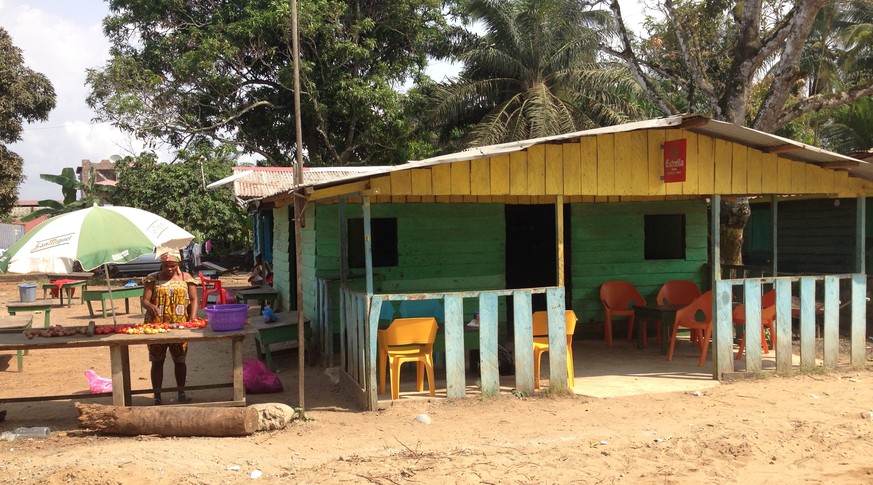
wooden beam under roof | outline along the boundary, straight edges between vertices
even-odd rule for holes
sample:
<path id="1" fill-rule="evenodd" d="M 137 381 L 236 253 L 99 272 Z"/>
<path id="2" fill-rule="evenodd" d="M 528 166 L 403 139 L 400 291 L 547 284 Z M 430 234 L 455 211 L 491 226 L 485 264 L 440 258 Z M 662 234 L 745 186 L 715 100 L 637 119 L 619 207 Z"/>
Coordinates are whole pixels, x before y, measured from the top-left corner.
<path id="1" fill-rule="evenodd" d="M 760 148 L 765 153 L 772 153 L 776 154 L 789 152 L 803 149 L 803 147 L 792 144 L 783 144 L 775 146 Z"/>

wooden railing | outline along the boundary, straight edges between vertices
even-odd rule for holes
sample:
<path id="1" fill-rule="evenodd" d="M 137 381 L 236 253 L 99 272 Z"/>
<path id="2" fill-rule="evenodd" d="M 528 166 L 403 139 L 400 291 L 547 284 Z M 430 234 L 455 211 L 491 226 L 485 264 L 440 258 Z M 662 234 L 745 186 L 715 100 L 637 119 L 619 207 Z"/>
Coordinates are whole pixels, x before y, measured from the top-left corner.
<path id="1" fill-rule="evenodd" d="M 498 297 L 512 296 L 513 302 L 513 321 L 507 323 L 513 326 L 514 341 L 515 387 L 519 392 L 532 393 L 534 384 L 533 357 L 532 310 L 531 302 L 533 294 L 544 293 L 546 297 L 549 326 L 549 379 L 551 387 L 564 388 L 568 386 L 564 287 L 543 287 L 526 289 L 404 294 L 379 294 L 369 297 L 364 293 L 346 288 L 339 288 L 340 346 L 340 366 L 344 387 L 357 395 L 364 409 L 375 410 L 378 406 L 377 383 L 377 332 L 382 305 L 389 301 L 416 300 L 441 300 L 445 311 L 445 325 L 446 397 L 451 398 L 465 397 L 466 393 L 463 302 L 466 297 L 478 299 L 480 391 L 483 395 L 495 395 L 500 391 L 498 356 Z M 319 281 L 317 320 L 315 324 L 317 338 L 332 350 L 332 335 L 330 287 L 328 281 Z"/>
<path id="2" fill-rule="evenodd" d="M 840 309 L 850 307 L 849 321 L 845 322 L 850 332 L 850 364 L 854 367 L 863 367 L 866 361 L 866 274 L 842 274 L 840 275 L 767 277 L 747 279 L 728 279 L 717 281 L 715 288 L 714 336 L 718 355 L 716 377 L 720 378 L 735 372 L 733 348 L 734 328 L 732 313 L 736 303 L 735 294 L 742 294 L 745 305 L 745 372 L 760 372 L 764 368 L 761 346 L 761 304 L 762 286 L 776 287 L 776 344 L 775 349 L 776 373 L 786 376 L 796 370 L 812 368 L 819 365 L 828 368 L 835 368 L 839 362 L 840 322 Z M 793 363 L 792 337 L 794 321 L 798 321 L 800 359 L 798 364 Z M 817 320 L 822 324 L 823 348 L 820 361 L 816 362 L 816 332 Z M 844 300 L 840 298 L 842 283 Z"/>

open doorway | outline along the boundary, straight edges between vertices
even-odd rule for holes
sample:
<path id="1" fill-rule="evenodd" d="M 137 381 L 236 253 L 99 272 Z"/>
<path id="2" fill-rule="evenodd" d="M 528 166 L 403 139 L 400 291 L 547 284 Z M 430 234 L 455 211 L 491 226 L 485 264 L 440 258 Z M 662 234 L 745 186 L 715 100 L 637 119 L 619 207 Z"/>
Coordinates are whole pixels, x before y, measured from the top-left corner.
<path id="1" fill-rule="evenodd" d="M 510 289 L 549 286 L 557 284 L 556 266 L 555 206 L 543 204 L 541 205 L 505 205 L 506 241 L 506 286 Z M 535 294 L 533 304 L 533 310 L 545 310 L 545 295 Z"/>
<path id="2" fill-rule="evenodd" d="M 557 256 L 555 206 L 550 204 L 540 205 L 505 205 L 506 243 L 506 259 L 505 264 L 507 289 L 552 286 L 558 283 L 556 262 Z M 564 205 L 564 250 L 565 288 L 568 300 L 571 292 L 569 275 L 571 266 L 570 256 L 572 253 L 570 245 L 571 240 L 569 204 Z M 532 311 L 546 310 L 546 294 L 534 294 L 532 298 Z M 512 298 L 507 297 L 507 322 L 514 322 Z M 510 339 L 515 334 L 511 324 L 507 329 Z"/>

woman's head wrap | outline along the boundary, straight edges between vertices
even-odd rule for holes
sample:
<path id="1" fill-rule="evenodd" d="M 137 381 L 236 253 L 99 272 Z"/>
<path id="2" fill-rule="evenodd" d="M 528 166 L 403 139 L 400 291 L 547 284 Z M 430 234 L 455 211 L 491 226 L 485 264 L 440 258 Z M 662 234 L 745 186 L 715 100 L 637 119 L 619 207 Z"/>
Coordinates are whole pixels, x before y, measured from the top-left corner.
<path id="1" fill-rule="evenodd" d="M 160 260 L 163 262 L 173 261 L 177 262 L 181 262 L 181 258 L 178 252 L 173 250 L 162 253 L 160 256 Z"/>

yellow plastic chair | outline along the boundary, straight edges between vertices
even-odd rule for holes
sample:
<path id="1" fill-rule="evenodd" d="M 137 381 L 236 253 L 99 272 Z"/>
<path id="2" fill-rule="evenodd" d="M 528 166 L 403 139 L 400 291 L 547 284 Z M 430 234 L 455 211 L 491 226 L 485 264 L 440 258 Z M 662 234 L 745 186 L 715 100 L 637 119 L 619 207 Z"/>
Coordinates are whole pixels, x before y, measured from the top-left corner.
<path id="1" fill-rule="evenodd" d="M 417 362 L 417 389 L 420 393 L 423 389 L 424 372 L 427 372 L 428 383 L 431 397 L 435 396 L 435 388 L 433 362 L 433 346 L 438 326 L 435 317 L 396 318 L 388 328 L 377 331 L 377 341 L 379 357 L 380 376 L 379 391 L 384 393 L 386 366 L 390 376 L 392 400 L 399 399 L 399 371 L 402 364 L 408 362 Z"/>
<path id="2" fill-rule="evenodd" d="M 548 317 L 546 311 L 538 311 L 533 313 L 532 319 L 535 380 L 534 379 L 535 389 L 540 389 L 540 364 L 542 354 L 549 350 L 548 326 Z M 566 310 L 565 314 L 566 322 L 567 356 L 567 368 L 570 388 L 574 387 L 574 372 L 572 346 L 572 340 L 576 324 L 578 320 L 573 310 Z"/>

